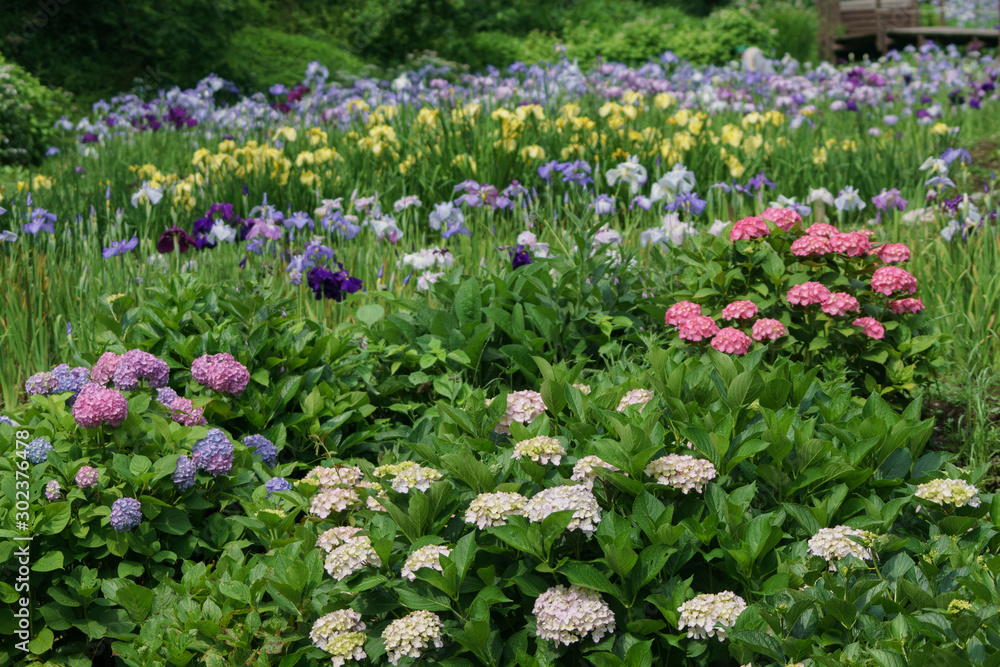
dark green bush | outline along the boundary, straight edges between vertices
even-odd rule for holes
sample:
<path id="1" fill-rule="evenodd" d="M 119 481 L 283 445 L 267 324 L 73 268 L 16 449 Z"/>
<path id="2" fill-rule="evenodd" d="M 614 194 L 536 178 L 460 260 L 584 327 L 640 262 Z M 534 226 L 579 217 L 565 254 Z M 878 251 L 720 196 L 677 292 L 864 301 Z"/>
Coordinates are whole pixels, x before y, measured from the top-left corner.
<path id="1" fill-rule="evenodd" d="M 24 165 L 36 163 L 42 158 L 49 147 L 59 142 L 63 133 L 56 131 L 54 124 L 65 111 L 69 101 L 69 94 L 45 87 L 33 76 L 15 63 L 7 62 L 0 54 L 0 165 Z"/>

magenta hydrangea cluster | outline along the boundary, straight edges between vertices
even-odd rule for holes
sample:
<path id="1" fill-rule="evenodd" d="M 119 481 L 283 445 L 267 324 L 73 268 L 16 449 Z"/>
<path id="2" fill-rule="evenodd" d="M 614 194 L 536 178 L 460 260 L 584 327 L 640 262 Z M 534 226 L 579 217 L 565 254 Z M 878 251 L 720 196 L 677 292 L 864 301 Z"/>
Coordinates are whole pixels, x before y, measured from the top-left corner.
<path id="1" fill-rule="evenodd" d="M 854 275 L 870 273 L 870 292 L 853 293 L 837 291 L 817 280 L 807 280 L 790 287 L 784 295 L 785 311 L 768 313 L 777 317 L 762 317 L 761 305 L 749 299 L 734 300 L 724 306 L 716 316 L 731 323 L 722 328 L 703 305 L 685 300 L 673 304 L 664 314 L 665 324 L 675 328 L 680 339 L 690 344 L 708 342 L 715 350 L 732 355 L 745 355 L 756 343 L 772 343 L 788 335 L 787 325 L 798 312 L 808 312 L 814 308 L 833 319 L 847 318 L 862 335 L 875 340 L 885 337 L 886 326 L 873 316 L 887 310 L 897 315 L 918 312 L 924 309 L 923 301 L 911 296 L 917 291 L 917 281 L 910 273 L 896 265 L 909 259 L 912 251 L 903 243 L 873 245 L 870 230 L 843 232 L 828 223 L 816 223 L 801 232 L 801 216 L 793 210 L 772 208 L 757 216 L 744 218 L 734 223 L 730 233 L 731 242 L 747 242 L 737 247 L 742 252 L 747 252 L 773 233 L 795 237 L 790 246 L 791 261 L 822 276 L 836 263 L 841 264 Z M 783 305 L 761 302 L 766 309 L 773 311 Z M 866 304 L 880 307 L 864 314 Z"/>
<path id="2" fill-rule="evenodd" d="M 97 383 L 92 382 L 83 386 L 72 409 L 72 413 L 77 424 L 83 428 L 98 428 L 104 425 L 118 427 L 124 422 L 128 414 L 128 402 L 124 395 L 117 391 L 103 386 Z"/>
<path id="3" fill-rule="evenodd" d="M 119 357 L 112 379 L 116 388 L 120 390 L 133 390 L 138 387 L 140 381 L 145 381 L 151 387 L 156 388 L 166 386 L 169 379 L 169 369 L 166 362 L 147 352 L 140 350 L 131 350 Z"/>
<path id="4" fill-rule="evenodd" d="M 232 443 L 224 432 L 219 429 L 210 429 L 205 438 L 196 442 L 193 448 L 193 461 L 196 468 L 204 470 L 215 477 L 221 474 L 226 474 L 230 472 L 233 462 L 234 448 Z"/>
<path id="5" fill-rule="evenodd" d="M 82 466 L 75 475 L 75 482 L 79 488 L 84 489 L 96 485 L 99 477 L 99 471 L 91 466 Z"/>
<path id="6" fill-rule="evenodd" d="M 213 355 L 204 355 L 194 360 L 191 367 L 192 377 L 199 383 L 219 392 L 234 395 L 239 395 L 245 390 L 250 378 L 248 370 L 231 355 L 226 352 Z"/>

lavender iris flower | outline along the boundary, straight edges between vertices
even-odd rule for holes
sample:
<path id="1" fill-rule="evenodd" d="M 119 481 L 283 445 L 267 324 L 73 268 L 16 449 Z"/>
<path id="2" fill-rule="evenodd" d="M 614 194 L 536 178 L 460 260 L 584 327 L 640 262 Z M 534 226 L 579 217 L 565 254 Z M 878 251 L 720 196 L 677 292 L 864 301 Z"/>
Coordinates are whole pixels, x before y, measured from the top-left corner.
<path id="1" fill-rule="evenodd" d="M 138 246 L 139 241 L 137 236 L 133 236 L 131 240 L 112 241 L 109 247 L 102 249 L 102 256 L 106 259 L 119 255 L 124 255 Z"/>
<path id="2" fill-rule="evenodd" d="M 53 223 L 57 220 L 57 216 L 41 208 L 36 208 L 31 211 L 30 221 L 22 226 L 22 231 L 34 235 L 41 231 L 45 231 L 54 235 L 54 227 Z"/>
<path id="3" fill-rule="evenodd" d="M 880 211 L 884 211 L 895 208 L 901 211 L 905 210 L 908 204 L 907 200 L 903 199 L 899 190 L 895 188 L 889 189 L 883 188 L 882 192 L 872 198 L 872 202 L 876 209 Z"/>
<path id="4" fill-rule="evenodd" d="M 310 229 L 314 229 L 315 223 L 306 213 L 299 211 L 284 220 L 283 223 L 286 228 L 290 230 L 294 228 L 300 230 L 304 229 L 307 225 Z"/>
<path id="5" fill-rule="evenodd" d="M 592 205 L 596 215 L 604 215 L 613 212 L 615 208 L 615 199 L 605 194 L 600 194 L 594 201 Z"/>

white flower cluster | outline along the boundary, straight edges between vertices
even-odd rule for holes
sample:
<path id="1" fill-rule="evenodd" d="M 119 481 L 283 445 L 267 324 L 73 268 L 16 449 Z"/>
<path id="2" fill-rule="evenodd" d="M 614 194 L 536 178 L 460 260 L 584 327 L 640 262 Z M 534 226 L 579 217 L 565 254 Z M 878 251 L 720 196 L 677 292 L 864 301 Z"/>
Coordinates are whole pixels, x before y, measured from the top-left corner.
<path id="1" fill-rule="evenodd" d="M 404 254 L 400 261 L 401 266 L 405 267 L 409 266 L 418 272 L 432 268 L 450 268 L 454 263 L 454 257 L 447 248 L 424 248 L 412 253 Z"/>
<path id="2" fill-rule="evenodd" d="M 439 559 L 440 556 L 450 556 L 451 552 L 450 548 L 438 545 L 429 545 L 416 550 L 408 557 L 403 566 L 401 572 L 401 576 L 413 582 L 416 578 L 415 571 L 424 568 L 432 568 L 442 573 L 443 569 Z"/>
<path id="3" fill-rule="evenodd" d="M 567 645 L 580 641 L 590 633 L 595 644 L 607 633 L 615 633 L 615 618 L 610 608 L 595 591 L 575 585 L 566 588 L 560 584 L 544 592 L 536 599 L 533 609 L 537 622 L 537 637 Z"/>
<path id="4" fill-rule="evenodd" d="M 367 635 L 363 632 L 349 632 L 336 634 L 326 646 L 325 650 L 332 654 L 331 667 L 342 667 L 349 660 L 360 661 L 368 657 L 364 650 L 364 645 L 367 640 Z"/>
<path id="5" fill-rule="evenodd" d="M 584 384 L 573 384 L 572 386 L 579 390 L 582 394 L 588 395 L 591 393 L 591 389 L 590 385 Z"/>
<path id="6" fill-rule="evenodd" d="M 434 646 L 439 648 L 444 646 L 441 637 L 443 625 L 437 614 L 424 610 L 412 612 L 401 619 L 397 619 L 389 624 L 384 631 L 382 635 L 390 664 L 397 665 L 401 657 L 420 658 L 422 650 Z"/>
<path id="7" fill-rule="evenodd" d="M 340 485 L 351 486 L 361 480 L 363 474 L 360 468 L 353 466 L 337 466 L 333 467 L 315 467 L 304 477 L 304 481 L 309 481 L 314 482 L 322 487 L 335 487 Z"/>
<path id="8" fill-rule="evenodd" d="M 387 498 L 385 492 L 379 484 L 369 481 L 361 481 L 356 484 L 356 488 L 365 489 L 368 493 L 366 499 L 366 505 L 368 509 L 375 511 L 386 511 L 378 500 Z"/>
<path id="9" fill-rule="evenodd" d="M 316 545 L 328 553 L 347 540 L 355 536 L 360 530 L 360 528 L 348 526 L 340 526 L 329 529 L 319 536 Z"/>
<path id="10" fill-rule="evenodd" d="M 310 638 L 319 649 L 326 649 L 327 645 L 335 635 L 342 633 L 363 631 L 367 626 L 362 622 L 360 613 L 350 609 L 343 609 L 327 614 L 316 621 L 310 633 Z"/>
<path id="11" fill-rule="evenodd" d="M 622 413 L 629 405 L 639 405 L 641 410 L 653 397 L 653 393 L 645 389 L 635 389 L 626 393 L 621 399 L 617 408 L 617 412 Z"/>
<path id="12" fill-rule="evenodd" d="M 325 562 L 325 569 L 335 580 L 341 580 L 367 566 L 381 567 L 381 560 L 372 547 L 369 536 L 355 536 L 346 540 L 339 546 L 333 549 L 327 556 Z"/>
<path id="13" fill-rule="evenodd" d="M 650 462 L 646 467 L 644 473 L 656 479 L 657 483 L 681 490 L 685 495 L 692 489 L 702 493 L 703 485 L 717 476 L 717 471 L 709 461 L 686 455 L 670 454 Z"/>
<path id="14" fill-rule="evenodd" d="M 738 617 L 747 607 L 744 599 L 729 591 L 724 591 L 718 594 L 702 594 L 684 603 L 678 609 L 680 616 L 678 630 L 688 627 L 687 637 L 693 639 L 702 639 L 717 635 L 720 642 L 725 640 L 727 630 L 732 628 Z"/>
<path id="15" fill-rule="evenodd" d="M 567 525 L 567 530 L 581 530 L 590 538 L 601 520 L 601 509 L 596 498 L 590 489 L 581 485 L 562 485 L 546 489 L 538 493 L 526 503 L 523 513 L 532 522 L 541 522 L 552 513 L 567 510 L 574 510 L 571 522 Z"/>
<path id="16" fill-rule="evenodd" d="M 916 497 L 941 505 L 952 504 L 957 508 L 967 505 L 971 507 L 980 507 L 980 501 L 976 487 L 962 480 L 942 478 L 933 480 L 927 483 L 919 485 L 915 493 Z"/>
<path id="17" fill-rule="evenodd" d="M 431 482 L 441 479 L 441 473 L 435 469 L 423 467 L 412 461 L 406 461 L 400 463 L 381 466 L 375 469 L 373 474 L 377 477 L 392 477 L 391 485 L 394 490 L 400 493 L 406 493 L 412 488 L 422 491 L 429 489 Z"/>
<path id="18" fill-rule="evenodd" d="M 513 458 L 518 460 L 526 456 L 537 463 L 545 464 L 550 462 L 554 465 L 560 465 L 561 457 L 566 451 L 557 439 L 546 436 L 537 436 L 532 438 L 517 442 L 514 447 Z"/>
<path id="19" fill-rule="evenodd" d="M 344 511 L 353 506 L 360 503 L 360 499 L 357 493 L 352 489 L 329 487 L 322 487 L 313 498 L 311 503 L 310 512 L 315 515 L 321 518 L 327 518 L 332 510 L 340 511 Z"/>
<path id="20" fill-rule="evenodd" d="M 474 523 L 481 529 L 494 526 L 506 525 L 508 516 L 515 515 L 521 515 L 524 507 L 527 502 L 526 498 L 516 493 L 504 492 L 480 494 L 471 502 L 466 512 L 465 519 L 466 523 Z"/>
<path id="21" fill-rule="evenodd" d="M 544 412 L 545 408 L 544 402 L 540 393 L 528 390 L 509 393 L 507 397 L 507 407 L 504 415 L 494 429 L 498 434 L 510 434 L 509 426 L 514 422 L 523 423 L 529 423 Z M 495 399 L 491 398 L 486 401 L 487 407 Z"/>
<path id="22" fill-rule="evenodd" d="M 610 464 L 605 462 L 597 456 L 591 455 L 579 459 L 573 468 L 571 479 L 573 481 L 582 482 L 588 489 L 592 489 L 597 475 L 594 469 L 596 467 L 604 468 L 615 472 L 619 472 L 618 468 Z"/>
<path id="23" fill-rule="evenodd" d="M 849 538 L 854 537 L 861 538 L 870 542 L 875 537 L 872 533 L 858 529 L 853 529 L 843 524 L 835 527 L 820 529 L 808 542 L 808 549 L 811 554 L 821 557 L 828 561 L 830 571 L 836 571 L 835 561 L 849 555 L 865 560 L 872 560 L 872 554 L 870 549 Z"/>

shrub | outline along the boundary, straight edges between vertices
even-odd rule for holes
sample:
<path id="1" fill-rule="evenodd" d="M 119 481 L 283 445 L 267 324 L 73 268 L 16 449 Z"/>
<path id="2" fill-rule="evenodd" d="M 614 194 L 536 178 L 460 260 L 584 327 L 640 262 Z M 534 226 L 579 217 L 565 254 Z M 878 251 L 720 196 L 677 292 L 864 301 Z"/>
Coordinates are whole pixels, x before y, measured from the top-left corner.
<path id="1" fill-rule="evenodd" d="M 55 122 L 64 112 L 69 100 L 68 94 L 45 87 L 38 80 L 15 63 L 5 61 L 0 55 L 0 165 L 27 165 L 39 162 L 49 147 L 62 142 L 62 135 L 55 129 Z"/>

